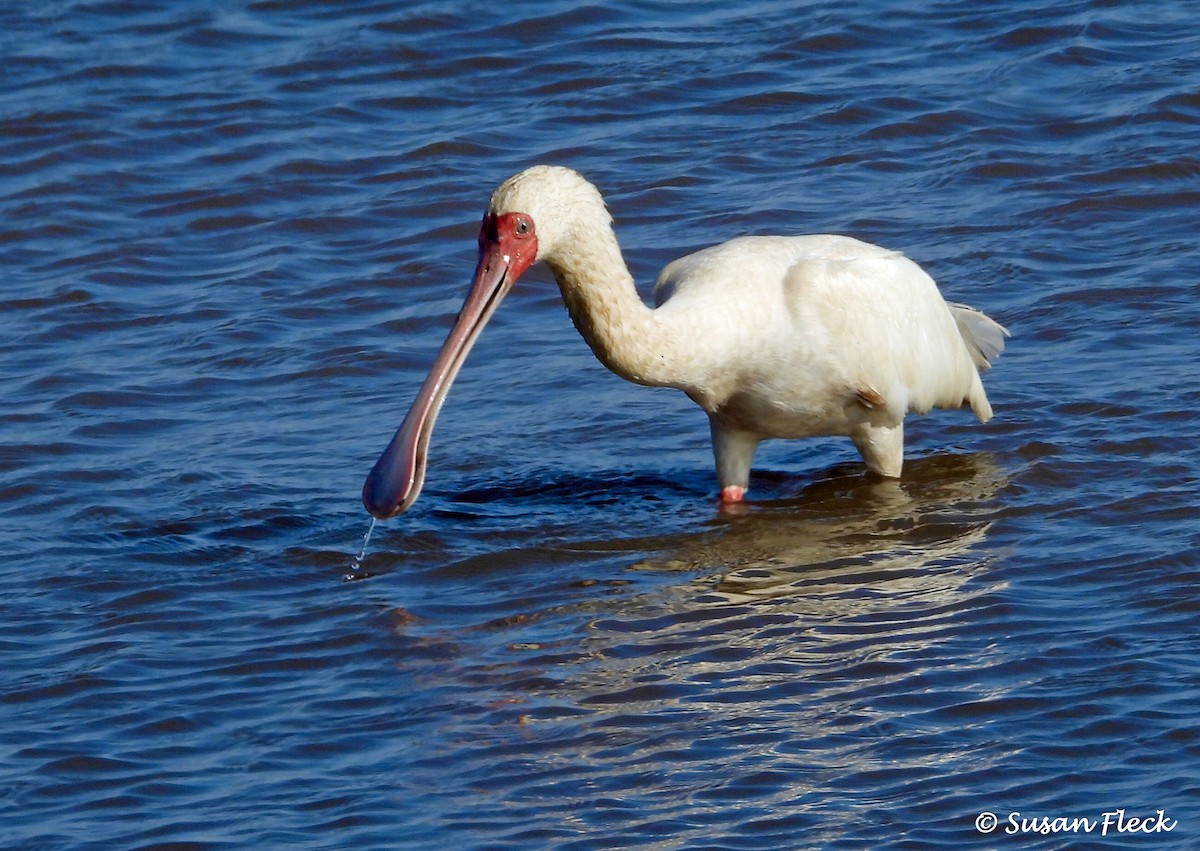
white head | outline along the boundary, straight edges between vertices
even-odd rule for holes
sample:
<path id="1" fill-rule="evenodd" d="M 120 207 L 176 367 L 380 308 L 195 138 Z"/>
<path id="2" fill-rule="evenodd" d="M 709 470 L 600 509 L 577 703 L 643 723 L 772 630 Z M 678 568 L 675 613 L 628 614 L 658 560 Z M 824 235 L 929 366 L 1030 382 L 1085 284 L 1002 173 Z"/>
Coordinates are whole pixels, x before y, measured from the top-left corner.
<path id="1" fill-rule="evenodd" d="M 560 166 L 536 165 L 508 178 L 493 193 L 484 222 L 484 230 L 488 231 L 489 217 L 501 224 L 510 216 L 523 218 L 535 236 L 536 253 L 534 259 L 550 260 L 564 246 L 579 238 L 581 228 L 595 228 L 599 221 L 611 227 L 612 219 L 597 188 L 576 171 Z M 492 232 L 498 241 L 503 242 L 512 238 L 502 226 Z M 481 251 L 485 235 L 481 232 Z"/>

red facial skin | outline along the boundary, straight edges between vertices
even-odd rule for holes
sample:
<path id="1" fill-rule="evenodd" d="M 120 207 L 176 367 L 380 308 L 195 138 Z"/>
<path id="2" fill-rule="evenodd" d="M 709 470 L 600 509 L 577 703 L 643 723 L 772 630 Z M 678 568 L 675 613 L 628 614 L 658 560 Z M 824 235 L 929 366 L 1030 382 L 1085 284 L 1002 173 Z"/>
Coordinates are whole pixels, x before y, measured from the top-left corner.
<path id="1" fill-rule="evenodd" d="M 379 519 L 387 519 L 405 511 L 415 502 L 424 480 L 429 442 L 435 420 L 450 386 L 487 321 L 512 286 L 537 258 L 537 239 L 532 218 L 524 213 L 489 214 L 484 215 L 479 237 L 479 258 L 472 285 L 462 308 L 412 406 L 400 427 L 366 479 L 363 490 L 363 503 L 369 513 Z"/>

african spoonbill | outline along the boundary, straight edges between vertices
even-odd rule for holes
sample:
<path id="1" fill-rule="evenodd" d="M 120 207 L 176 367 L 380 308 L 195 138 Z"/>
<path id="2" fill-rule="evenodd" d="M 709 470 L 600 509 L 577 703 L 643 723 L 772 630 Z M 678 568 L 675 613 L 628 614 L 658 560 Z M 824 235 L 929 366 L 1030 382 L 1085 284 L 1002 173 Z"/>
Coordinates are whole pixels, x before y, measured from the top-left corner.
<path id="1" fill-rule="evenodd" d="M 661 272 L 654 293 L 655 308 L 643 304 L 624 260 L 600 192 L 573 169 L 536 165 L 508 179 L 494 192 L 481 227 L 476 275 L 463 307 L 405 419 L 364 483 L 363 502 L 370 514 L 383 520 L 409 509 L 422 489 L 432 428 L 450 386 L 488 319 L 523 272 L 538 259 L 550 266 L 574 324 L 599 360 L 617 375 L 639 384 L 680 388 L 708 414 L 722 503 L 743 500 L 756 447 L 763 439 L 842 435 L 851 437 L 871 473 L 898 478 L 903 463 L 903 423 L 906 413 L 968 405 L 982 423 L 993 415 L 979 375 L 1002 351 L 1007 330 L 978 310 L 944 301 L 933 280 L 916 264 L 899 253 L 841 235 L 744 236 L 673 261 Z"/>

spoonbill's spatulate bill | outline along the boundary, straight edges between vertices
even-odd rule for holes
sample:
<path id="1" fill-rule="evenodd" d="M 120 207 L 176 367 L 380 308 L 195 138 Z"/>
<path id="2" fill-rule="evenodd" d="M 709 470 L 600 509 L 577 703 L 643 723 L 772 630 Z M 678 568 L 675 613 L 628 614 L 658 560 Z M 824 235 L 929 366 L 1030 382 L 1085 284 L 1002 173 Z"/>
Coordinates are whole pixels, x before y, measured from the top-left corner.
<path id="1" fill-rule="evenodd" d="M 520 275 L 536 260 L 544 260 L 554 274 L 574 324 L 598 358 L 612 371 L 634 383 L 680 388 L 708 414 L 722 501 L 737 502 L 744 497 L 755 448 L 763 439 L 845 434 L 853 440 L 870 471 L 890 478 L 900 476 L 903 458 L 903 421 L 906 413 L 968 405 L 982 423 L 993 414 L 979 376 L 1002 351 L 1008 331 L 978 310 L 944 301 L 931 277 L 900 253 L 836 235 L 740 237 L 671 262 L 658 277 L 654 309 L 642 303 L 620 251 L 610 216 L 597 189 L 576 172 L 562 167 L 534 166 L 505 181 L 493 194 L 482 224 L 475 278 L 465 303 L 405 419 L 364 483 L 363 502 L 370 514 L 384 520 L 410 508 L 422 488 L 432 427 L 450 386 L 486 322 Z"/>

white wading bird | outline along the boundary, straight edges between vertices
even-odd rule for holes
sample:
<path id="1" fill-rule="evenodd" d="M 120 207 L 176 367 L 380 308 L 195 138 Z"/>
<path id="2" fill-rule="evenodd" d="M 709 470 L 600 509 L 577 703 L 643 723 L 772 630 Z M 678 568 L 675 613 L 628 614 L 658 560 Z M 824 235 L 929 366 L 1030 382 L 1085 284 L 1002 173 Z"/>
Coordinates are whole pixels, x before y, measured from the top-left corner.
<path id="1" fill-rule="evenodd" d="M 1002 351 L 1007 330 L 978 310 L 944 301 L 931 277 L 903 255 L 844 236 L 745 236 L 669 263 L 657 280 L 654 310 L 643 304 L 621 252 L 600 192 L 576 172 L 563 167 L 534 166 L 506 180 L 493 194 L 480 231 L 478 266 L 467 299 L 409 413 L 365 482 L 363 505 L 380 520 L 408 510 L 423 486 L 431 430 L 447 391 L 486 322 L 521 274 L 538 259 L 546 262 L 555 276 L 572 321 L 600 361 L 618 375 L 639 384 L 679 388 L 708 413 L 722 503 L 743 500 L 756 447 L 764 439 L 846 434 L 854 441 L 870 472 L 898 478 L 903 463 L 903 423 L 906 413 L 968 404 L 982 423 L 993 415 L 979 375 Z"/>

